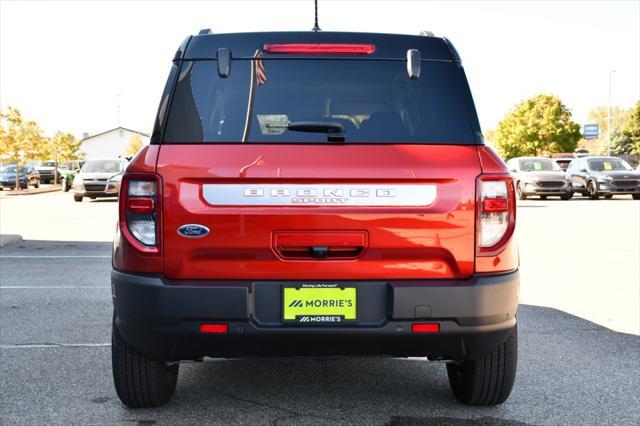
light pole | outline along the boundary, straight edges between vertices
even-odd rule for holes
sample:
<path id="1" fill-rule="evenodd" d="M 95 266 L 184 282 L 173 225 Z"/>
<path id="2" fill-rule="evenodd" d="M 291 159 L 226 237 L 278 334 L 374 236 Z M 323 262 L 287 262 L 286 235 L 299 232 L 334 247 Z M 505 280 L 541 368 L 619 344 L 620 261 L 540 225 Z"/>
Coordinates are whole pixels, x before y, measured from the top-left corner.
<path id="1" fill-rule="evenodd" d="M 611 102 L 612 84 L 612 80 L 613 74 L 617 71 L 611 70 L 609 74 L 609 82 L 608 101 L 608 105 L 607 128 L 607 155 L 610 156 L 611 154 L 610 147 L 611 149 L 611 144 L 610 140 L 611 136 Z"/>

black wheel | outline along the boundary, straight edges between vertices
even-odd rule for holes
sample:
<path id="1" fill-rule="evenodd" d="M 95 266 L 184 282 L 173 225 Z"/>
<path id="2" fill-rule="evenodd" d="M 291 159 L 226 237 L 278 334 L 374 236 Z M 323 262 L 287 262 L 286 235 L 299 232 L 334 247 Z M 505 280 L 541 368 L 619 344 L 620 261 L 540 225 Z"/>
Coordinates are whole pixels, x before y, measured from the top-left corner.
<path id="1" fill-rule="evenodd" d="M 512 389 L 516 374 L 517 358 L 517 329 L 516 327 L 510 337 L 494 351 L 486 354 L 481 359 L 470 361 L 464 361 L 458 364 L 447 364 L 447 371 L 451 388 L 457 399 L 464 404 L 476 406 L 490 406 L 503 403 L 508 397 Z"/>
<path id="2" fill-rule="evenodd" d="M 518 184 L 516 186 L 516 191 L 517 195 L 520 200 L 526 200 L 527 198 L 527 197 L 523 190 L 522 185 L 519 181 Z"/>
<path id="3" fill-rule="evenodd" d="M 546 200 L 547 198 L 547 196 L 545 195 L 541 195 L 540 198 L 542 200 Z"/>
<path id="4" fill-rule="evenodd" d="M 168 365 L 163 362 L 152 360 L 137 351 L 124 340 L 114 324 L 112 330 L 112 368 L 115 387 L 118 396 L 125 405 L 134 408 L 158 407 L 168 402 L 175 392 L 180 364 Z"/>
<path id="5" fill-rule="evenodd" d="M 62 187 L 63 187 L 64 192 L 68 192 L 71 188 L 71 184 L 67 177 L 66 179 L 65 177 L 64 182 Z"/>
<path id="6" fill-rule="evenodd" d="M 597 184 L 593 181 L 589 181 L 587 185 L 587 189 L 588 197 L 593 200 L 597 200 L 599 199 L 599 195 L 597 192 Z"/>
<path id="7" fill-rule="evenodd" d="M 83 196 L 75 195 L 74 196 L 74 201 L 77 202 L 82 202 L 83 200 Z"/>
<path id="8" fill-rule="evenodd" d="M 35 184 L 34 185 L 35 188 L 39 188 L 40 186 L 40 180 L 36 180 Z"/>
<path id="9" fill-rule="evenodd" d="M 632 194 L 632 198 L 635 200 L 640 200 L 640 194 Z"/>
<path id="10" fill-rule="evenodd" d="M 561 200 L 569 200 L 573 197 L 573 193 L 571 192 L 567 194 L 561 196 Z"/>
<path id="11" fill-rule="evenodd" d="M 606 199 L 612 199 L 613 195 L 612 194 L 608 194 L 603 197 Z"/>

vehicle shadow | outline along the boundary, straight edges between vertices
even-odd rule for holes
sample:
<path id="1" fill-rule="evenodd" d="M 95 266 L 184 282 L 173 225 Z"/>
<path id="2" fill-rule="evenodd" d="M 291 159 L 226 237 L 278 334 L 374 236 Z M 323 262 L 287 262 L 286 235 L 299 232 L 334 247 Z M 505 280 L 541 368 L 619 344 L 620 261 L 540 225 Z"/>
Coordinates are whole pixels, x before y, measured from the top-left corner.
<path id="1" fill-rule="evenodd" d="M 116 203 L 118 202 L 118 198 L 97 198 L 93 200 L 89 200 L 90 202 L 95 203 Z"/>
<path id="2" fill-rule="evenodd" d="M 125 410 L 130 417 L 167 420 L 186 410 L 195 418 L 212 415 L 223 423 L 248 422 L 287 424 L 421 424 L 468 424 L 467 418 L 483 424 L 499 425 L 503 424 L 578 423 L 583 419 L 615 422 L 639 414 L 633 401 L 640 381 L 640 337 L 613 331 L 588 321 L 551 308 L 522 305 L 519 312 L 519 358 L 518 375 L 511 398 L 503 406 L 488 408 L 466 407 L 456 401 L 449 388 L 445 365 L 418 359 L 360 358 L 254 358 L 182 364 L 176 397 L 167 405 L 155 410 Z M 603 385 L 607 390 L 606 401 L 616 401 L 618 413 L 601 409 Z M 230 409 L 261 413 L 259 417 L 228 417 Z"/>

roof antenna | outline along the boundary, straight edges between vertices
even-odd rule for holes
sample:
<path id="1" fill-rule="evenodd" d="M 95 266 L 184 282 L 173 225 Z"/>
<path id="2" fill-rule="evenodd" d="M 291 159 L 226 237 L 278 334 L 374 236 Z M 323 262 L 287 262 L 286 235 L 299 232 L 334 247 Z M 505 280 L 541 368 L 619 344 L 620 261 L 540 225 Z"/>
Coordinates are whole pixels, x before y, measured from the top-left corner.
<path id="1" fill-rule="evenodd" d="M 318 8 L 317 3 L 318 5 L 318 0 L 314 0 L 315 6 L 315 21 L 314 26 L 312 30 L 313 32 L 321 31 L 320 27 L 318 25 Z"/>

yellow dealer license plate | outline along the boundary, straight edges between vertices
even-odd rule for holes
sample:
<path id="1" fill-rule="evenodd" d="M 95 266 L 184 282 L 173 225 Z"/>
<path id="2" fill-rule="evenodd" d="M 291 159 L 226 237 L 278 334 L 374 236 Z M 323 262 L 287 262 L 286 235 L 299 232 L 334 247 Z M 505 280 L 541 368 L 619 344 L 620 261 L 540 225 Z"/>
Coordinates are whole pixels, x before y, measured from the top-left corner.
<path id="1" fill-rule="evenodd" d="M 283 321 L 310 324 L 326 324 L 357 321 L 356 292 L 356 287 L 340 287 L 334 284 L 305 284 L 297 286 L 283 286 Z"/>

